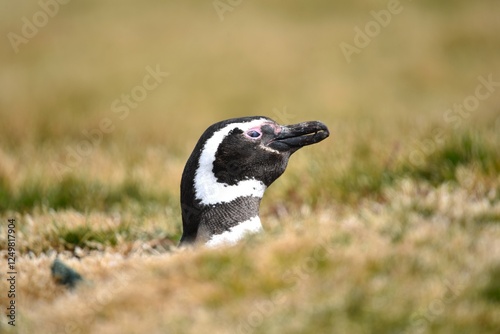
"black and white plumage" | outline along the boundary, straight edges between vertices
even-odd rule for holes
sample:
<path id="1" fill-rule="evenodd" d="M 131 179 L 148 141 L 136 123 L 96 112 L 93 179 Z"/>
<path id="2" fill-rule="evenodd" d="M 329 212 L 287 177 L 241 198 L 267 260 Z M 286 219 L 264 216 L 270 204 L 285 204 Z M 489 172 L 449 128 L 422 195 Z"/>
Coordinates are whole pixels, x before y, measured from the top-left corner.
<path id="1" fill-rule="evenodd" d="M 183 227 L 183 234 L 180 241 L 181 246 L 194 243 L 215 246 L 225 244 L 234 244 L 247 234 L 259 232 L 262 228 L 259 217 L 259 208 L 261 199 L 266 189 L 285 171 L 290 156 L 303 146 L 310 145 L 321 141 L 329 136 L 329 131 L 323 123 L 315 121 L 283 126 L 266 117 L 257 116 L 231 119 L 214 124 L 207 129 L 200 138 L 187 162 L 182 175 L 181 186 L 181 200 Z"/>

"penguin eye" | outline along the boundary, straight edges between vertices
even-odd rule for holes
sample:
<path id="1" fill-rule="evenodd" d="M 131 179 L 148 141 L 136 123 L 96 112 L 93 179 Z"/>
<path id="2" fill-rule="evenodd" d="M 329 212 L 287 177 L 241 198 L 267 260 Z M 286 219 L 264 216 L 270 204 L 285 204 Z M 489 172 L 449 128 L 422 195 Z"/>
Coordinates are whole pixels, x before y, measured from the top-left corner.
<path id="1" fill-rule="evenodd" d="M 255 130 L 251 130 L 246 133 L 248 137 L 255 138 L 259 138 L 261 135 L 261 133 Z"/>

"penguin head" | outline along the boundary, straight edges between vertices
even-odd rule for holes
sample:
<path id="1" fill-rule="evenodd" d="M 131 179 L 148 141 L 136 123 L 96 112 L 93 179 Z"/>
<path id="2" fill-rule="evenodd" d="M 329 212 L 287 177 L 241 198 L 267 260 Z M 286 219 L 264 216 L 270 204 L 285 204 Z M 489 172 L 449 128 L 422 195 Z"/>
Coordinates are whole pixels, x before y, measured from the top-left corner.
<path id="1" fill-rule="evenodd" d="M 244 180 L 257 180 L 261 182 L 267 187 L 272 183 L 285 171 L 290 156 L 300 148 L 320 141 L 328 136 L 328 129 L 320 122 L 309 122 L 285 126 L 280 125 L 267 117 L 250 117 L 250 118 L 230 120 L 224 128 L 225 135 L 220 141 L 213 152 L 215 158 L 213 162 L 212 172 L 219 183 L 230 185 L 235 185 Z"/>
<path id="2" fill-rule="evenodd" d="M 233 202 L 239 198 L 256 198 L 260 201 L 267 187 L 273 183 L 286 169 L 290 156 L 302 147 L 316 143 L 321 141 L 329 136 L 329 131 L 323 123 L 316 121 L 299 123 L 292 125 L 281 125 L 269 118 L 261 116 L 230 119 L 216 123 L 209 127 L 200 138 L 186 164 L 181 181 L 181 205 L 196 209 L 193 214 L 183 214 L 183 221 L 184 229 L 189 228 L 193 229 L 200 219 L 200 214 L 211 206 L 222 205 Z"/>

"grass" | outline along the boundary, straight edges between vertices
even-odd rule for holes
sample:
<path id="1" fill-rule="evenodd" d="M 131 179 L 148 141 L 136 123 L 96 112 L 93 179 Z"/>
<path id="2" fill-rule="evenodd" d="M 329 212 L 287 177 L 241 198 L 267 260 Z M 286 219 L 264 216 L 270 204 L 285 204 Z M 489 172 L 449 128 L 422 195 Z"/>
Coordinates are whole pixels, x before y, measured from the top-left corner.
<path id="1" fill-rule="evenodd" d="M 21 212 L 31 212 L 34 208 L 49 207 L 53 209 L 66 209 L 70 208 L 82 212 L 95 209 L 104 211 L 117 206 L 125 206 L 133 202 L 143 205 L 151 205 L 156 204 L 167 205 L 170 199 L 169 194 L 157 194 L 149 193 L 141 187 L 140 183 L 131 179 L 126 179 L 120 184 L 114 187 L 108 187 L 100 182 L 94 181 L 95 182 L 73 176 L 65 176 L 59 181 L 49 185 L 45 185 L 39 180 L 26 180 L 20 187 L 17 193 L 10 187 L 4 184 L 3 193 L 6 198 L 1 209 L 4 211 L 9 209 Z"/>
<path id="2" fill-rule="evenodd" d="M 403 9 L 348 64 L 338 45 L 343 42 L 354 44 L 354 26 L 362 29 L 373 18 L 370 12 L 388 8 L 385 1 L 329 2 L 320 0 L 311 2 L 243 1 L 220 20 L 211 2 L 190 1 L 180 3 L 91 1 L 61 5 L 58 13 L 15 53 L 6 37 L 0 52 L 0 272 L 7 272 L 7 219 L 16 218 L 17 286 L 17 327 L 8 326 L 6 317 L 0 313 L 0 333 L 134 333 L 138 332 L 295 333 L 315 332 L 354 333 L 497 333 L 500 326 L 499 300 L 500 230 L 500 95 L 496 87 L 468 114 L 446 118 L 449 109 L 474 95 L 482 77 L 500 81 L 498 2 L 436 1 L 401 2 Z M 225 118 L 263 114 L 283 124 L 318 119 L 330 126 L 331 138 L 294 154 L 284 175 L 266 193 L 260 213 L 266 232 L 231 248 L 179 250 L 175 247 L 181 235 L 179 184 L 183 166 L 200 134 L 212 123 Z M 150 66 L 170 74 L 125 113 L 111 107 L 142 84 Z M 0 34 L 21 33 L 23 16 L 29 19 L 41 8 L 36 4 L 12 4 L 1 12 Z M 85 283 L 70 293 L 50 278 L 50 266 L 56 255 L 85 277 Z M 0 284 L 0 308 L 6 308 L 8 284 L 2 273 Z"/>
<path id="3" fill-rule="evenodd" d="M 454 133 L 446 139 L 444 143 L 435 149 L 428 155 L 423 163 L 415 166 L 405 166 L 410 175 L 427 180 L 431 181 L 435 184 L 439 184 L 448 181 L 457 181 L 457 169 L 466 166 L 474 166 L 480 174 L 495 177 L 500 169 L 500 152 L 496 144 L 488 141 L 478 131 L 461 133 Z"/>

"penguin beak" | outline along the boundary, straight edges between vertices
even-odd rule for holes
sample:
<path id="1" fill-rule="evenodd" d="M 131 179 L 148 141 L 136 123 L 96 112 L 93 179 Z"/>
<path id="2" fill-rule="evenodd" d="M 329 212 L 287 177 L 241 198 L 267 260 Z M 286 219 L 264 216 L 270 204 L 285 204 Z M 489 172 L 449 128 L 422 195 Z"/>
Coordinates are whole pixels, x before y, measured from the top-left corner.
<path id="1" fill-rule="evenodd" d="M 269 147 L 281 151 L 289 151 L 294 152 L 302 147 L 320 142 L 329 136 L 329 131 L 326 125 L 318 121 L 310 121 L 281 127 L 281 132 L 277 134 L 275 138 L 269 143 Z"/>

